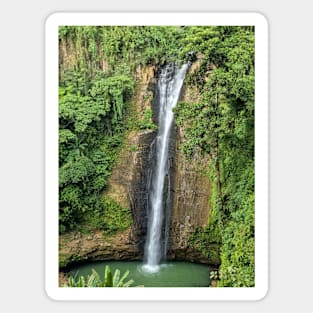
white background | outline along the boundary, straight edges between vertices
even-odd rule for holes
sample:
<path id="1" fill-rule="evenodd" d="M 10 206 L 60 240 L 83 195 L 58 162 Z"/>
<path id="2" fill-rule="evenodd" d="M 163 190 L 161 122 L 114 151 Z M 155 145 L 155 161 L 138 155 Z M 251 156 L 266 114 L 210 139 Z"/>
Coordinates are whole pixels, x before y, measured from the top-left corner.
<path id="1" fill-rule="evenodd" d="M 1 293 L 0 312 L 89 312 L 200 312 L 312 312 L 312 306 L 312 238 L 313 206 L 311 202 L 312 185 L 313 140 L 312 101 L 311 97 L 312 83 L 312 6 L 309 1 L 300 0 L 293 2 L 253 1 L 198 1 L 194 0 L 184 3 L 165 0 L 151 1 L 98 1 L 94 0 L 44 1 L 15 1 L 1 2 L 0 12 L 1 52 L 0 58 L 1 100 L 0 126 L 1 162 L 0 227 Z M 50 13 L 59 11 L 126 11 L 130 10 L 183 11 L 255 11 L 263 13 L 268 19 L 270 31 L 270 170 L 270 267 L 269 292 L 265 299 L 257 302 L 109 302 L 58 302 L 50 300 L 44 293 L 44 114 L 44 20 Z"/>

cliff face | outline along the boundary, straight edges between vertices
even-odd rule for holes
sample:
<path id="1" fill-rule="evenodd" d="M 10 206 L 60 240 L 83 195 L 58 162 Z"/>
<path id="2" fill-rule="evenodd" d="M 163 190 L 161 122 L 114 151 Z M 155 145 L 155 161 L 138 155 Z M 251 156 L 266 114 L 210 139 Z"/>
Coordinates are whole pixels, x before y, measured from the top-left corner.
<path id="1" fill-rule="evenodd" d="M 133 216 L 132 235 L 136 245 L 142 253 L 147 225 L 148 185 L 148 181 L 147 170 L 150 166 L 149 160 L 150 146 L 156 135 L 156 131 L 149 129 L 145 130 L 139 130 L 131 131 L 126 138 L 124 146 L 121 151 L 108 183 L 108 189 L 106 194 L 122 206 L 130 208 Z M 140 120 L 143 120 L 143 115 L 146 109 L 152 109 L 153 95 L 154 84 L 155 86 L 154 70 L 153 66 L 138 67 L 136 73 L 137 88 L 132 100 L 131 107 L 135 112 L 134 116 Z"/>
<path id="2" fill-rule="evenodd" d="M 131 260 L 142 259 L 147 227 L 148 193 L 148 178 L 147 171 L 151 166 L 149 157 L 150 147 L 156 135 L 154 130 L 148 129 L 144 130 L 136 130 L 129 132 L 126 139 L 110 178 L 106 194 L 123 207 L 132 209 L 133 225 L 127 231 L 118 233 L 114 237 L 106 238 L 100 231 L 90 235 L 74 234 L 60 235 L 60 252 L 61 264 L 65 265 L 76 260 L 117 260 L 126 259 Z M 207 225 L 210 214 L 210 207 L 209 202 L 211 191 L 211 184 L 208 177 L 204 175 L 208 160 L 196 154 L 190 162 L 185 159 L 179 148 L 183 140 L 183 132 L 175 125 L 171 136 L 170 153 L 170 179 L 171 205 L 170 211 L 166 212 L 167 220 L 164 230 L 169 233 L 168 248 L 168 259 L 187 260 L 215 265 L 219 265 L 219 258 L 209 258 L 190 244 L 189 238 L 197 228 Z M 148 108 L 153 108 L 155 121 L 158 108 L 154 107 L 153 92 L 156 82 L 154 66 L 145 66 L 137 69 L 136 75 L 137 87 L 132 100 L 131 109 L 135 111 L 135 115 L 139 120 L 143 118 L 143 112 Z M 199 91 L 188 86 L 183 89 L 181 99 L 186 103 L 199 100 Z M 190 70 L 195 70 L 200 62 L 193 64 Z M 219 250 L 216 246 L 211 249 Z"/>
<path id="3" fill-rule="evenodd" d="M 199 227 L 203 227 L 207 225 L 210 212 L 209 198 L 211 193 L 211 184 L 207 176 L 204 175 L 208 159 L 196 154 L 191 161 L 187 161 L 179 149 L 182 138 L 179 128 L 177 131 L 176 152 L 174 170 L 174 179 L 170 237 L 170 245 L 169 258 L 174 259 L 197 261 L 203 263 L 208 263 L 209 261 L 206 256 L 202 255 L 201 252 L 191 246 L 189 242 L 189 238 L 194 231 Z"/>
<path id="4" fill-rule="evenodd" d="M 109 187 L 106 194 L 122 206 L 131 209 L 133 220 L 132 231 L 132 235 L 137 245 L 141 246 L 141 251 L 144 243 L 144 235 L 146 231 L 146 215 L 148 200 L 148 192 L 147 188 L 148 184 L 148 178 L 145 170 L 149 165 L 149 157 L 150 145 L 155 136 L 153 131 L 148 130 L 143 132 L 131 132 L 128 136 L 126 142 L 126 148 L 121 151 L 116 165 L 109 180 Z"/>
<path id="5" fill-rule="evenodd" d="M 210 206 L 209 202 L 211 191 L 211 183 L 206 174 L 208 158 L 195 154 L 192 160 L 186 160 L 179 147 L 183 141 L 184 135 L 179 127 L 174 126 L 171 137 L 169 150 L 170 166 L 170 176 L 165 183 L 170 184 L 171 200 L 170 207 L 166 206 L 164 231 L 169 235 L 167 246 L 169 259 L 186 260 L 217 265 L 220 260 L 209 258 L 204 255 L 190 243 L 189 239 L 196 229 L 207 225 L 210 214 Z M 143 249 L 146 235 L 147 225 L 148 197 L 148 170 L 151 166 L 149 158 L 150 146 L 156 135 L 156 131 L 147 130 L 130 132 L 125 143 L 126 148 L 121 151 L 116 165 L 109 180 L 109 186 L 107 195 L 123 206 L 131 208 L 134 222 L 131 234 L 139 254 L 143 256 Z M 155 87 L 156 80 L 154 76 L 154 69 L 150 67 L 145 67 L 137 70 L 137 78 L 138 86 L 133 102 L 134 108 L 139 116 L 148 107 L 153 109 L 154 121 L 157 122 L 158 110 L 158 93 Z M 182 91 L 181 100 L 187 103 L 198 101 L 200 97 L 199 91 L 195 87 L 185 86 Z M 199 60 L 190 68 L 190 72 L 196 71 L 200 64 Z M 151 96 L 151 92 L 154 88 L 154 100 Z"/>
<path id="6" fill-rule="evenodd" d="M 175 145 L 173 170 L 174 182 L 173 184 L 171 220 L 168 259 L 186 260 L 217 265 L 219 264 L 219 259 L 213 258 L 209 258 L 191 244 L 189 239 L 196 229 L 207 225 L 211 210 L 209 201 L 211 193 L 212 185 L 206 174 L 208 162 L 208 157 L 204 157 L 197 153 L 193 156 L 192 160 L 186 160 L 180 149 L 181 144 L 184 139 L 184 135 L 181 129 L 175 126 Z M 182 93 L 181 100 L 188 104 L 189 103 L 199 101 L 200 95 L 199 91 L 195 87 L 185 86 Z M 200 61 L 194 63 L 190 69 L 190 73 L 198 69 Z M 218 247 L 212 245 L 212 249 L 218 249 Z"/>

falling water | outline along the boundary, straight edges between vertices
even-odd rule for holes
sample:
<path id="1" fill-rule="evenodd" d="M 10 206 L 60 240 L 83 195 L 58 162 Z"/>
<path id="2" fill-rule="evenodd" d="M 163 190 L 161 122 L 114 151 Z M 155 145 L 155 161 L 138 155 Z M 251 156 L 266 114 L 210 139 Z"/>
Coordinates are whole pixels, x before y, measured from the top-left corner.
<path id="1" fill-rule="evenodd" d="M 175 107 L 178 101 L 188 64 L 184 64 L 179 70 L 176 65 L 171 64 L 164 67 L 161 72 L 158 82 L 159 98 L 159 102 L 158 133 L 156 139 L 156 148 L 155 152 L 156 162 L 151 182 L 149 193 L 149 203 L 150 211 L 148 225 L 148 233 L 145 248 L 145 264 L 142 268 L 148 272 L 157 272 L 159 269 L 159 265 L 162 255 L 162 246 L 163 210 L 163 197 L 165 176 L 168 175 L 168 154 L 170 138 L 170 134 L 174 117 L 172 109 Z"/>

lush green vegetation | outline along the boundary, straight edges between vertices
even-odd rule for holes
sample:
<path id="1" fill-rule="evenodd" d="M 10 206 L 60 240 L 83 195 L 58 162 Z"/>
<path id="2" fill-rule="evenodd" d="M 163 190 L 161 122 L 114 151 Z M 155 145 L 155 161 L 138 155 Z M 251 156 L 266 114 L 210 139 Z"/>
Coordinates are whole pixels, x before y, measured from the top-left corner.
<path id="1" fill-rule="evenodd" d="M 156 124 L 153 123 L 152 118 L 152 109 L 148 108 L 144 111 L 143 119 L 139 121 L 138 125 L 139 129 L 143 130 L 144 129 L 155 129 L 157 128 Z"/>
<path id="2" fill-rule="evenodd" d="M 252 27 L 192 27 L 184 40 L 186 44 L 182 53 L 192 50 L 202 54 L 203 58 L 200 68 L 189 78 L 188 83 L 197 86 L 201 95 L 200 101 L 196 103 L 180 103 L 176 109 L 176 120 L 179 125 L 184 128 L 186 141 L 181 147 L 187 157 L 191 159 L 196 150 L 210 155 L 210 179 L 216 182 L 213 191 L 212 206 L 213 210 L 208 227 L 194 235 L 204 252 L 209 243 L 213 241 L 221 243 L 221 265 L 219 273 L 220 281 L 219 286 L 254 286 L 254 280 L 254 32 Z"/>
<path id="3" fill-rule="evenodd" d="M 131 129 L 143 130 L 148 129 L 155 129 L 156 125 L 152 121 L 152 111 L 148 108 L 143 114 L 143 118 L 139 119 L 129 103 L 134 92 L 136 81 L 135 70 L 137 66 L 152 63 L 156 64 L 176 58 L 177 52 L 177 40 L 181 32 L 175 27 L 71 27 L 65 26 L 59 28 L 59 52 L 60 57 L 59 72 L 59 178 L 60 232 L 71 230 L 82 224 L 104 229 L 108 234 L 123 229 L 130 224 L 130 212 L 103 198 L 103 192 L 107 185 L 107 181 L 127 131 Z M 116 209 L 116 214 L 111 213 Z"/>
<path id="4" fill-rule="evenodd" d="M 127 109 L 126 104 L 133 91 L 134 83 L 131 77 L 124 75 L 107 76 L 99 73 L 95 79 L 84 78 L 81 72 L 66 72 L 66 79 L 61 81 L 59 103 L 59 163 L 60 213 L 60 230 L 73 229 L 77 223 L 88 217 L 88 212 L 99 213 L 105 209 L 106 202 L 101 196 L 102 192 L 106 185 L 107 179 L 110 175 L 112 166 L 116 158 L 118 150 L 123 141 L 123 115 Z"/>
<path id="5" fill-rule="evenodd" d="M 185 140 L 181 147 L 187 159 L 191 159 L 196 152 L 210 155 L 208 179 L 214 182 L 211 200 L 212 211 L 207 226 L 199 229 L 190 237 L 190 244 L 197 246 L 206 256 L 212 256 L 211 244 L 220 246 L 221 265 L 218 274 L 220 286 L 254 286 L 254 31 L 253 27 L 104 27 L 93 26 L 89 27 L 60 27 L 59 145 L 59 174 L 60 232 L 71 230 L 80 225 L 101 229 L 110 235 L 131 225 L 131 214 L 127 208 L 123 208 L 109 198 L 103 195 L 113 166 L 126 134 L 130 130 L 155 129 L 150 108 L 142 113 L 143 119 L 137 119 L 130 101 L 136 87 L 136 67 L 148 64 L 162 64 L 166 61 L 183 61 L 191 51 L 201 59 L 200 67 L 193 73 L 187 76 L 186 83 L 197 88 L 201 96 L 199 101 L 194 103 L 179 103 L 175 110 L 177 124 L 184 130 Z M 138 147 L 134 145 L 128 148 L 136 152 Z M 72 284 L 84 284 L 79 281 Z M 94 276 L 91 281 L 97 281 Z"/>
<path id="6" fill-rule="evenodd" d="M 107 235 L 114 235 L 116 232 L 126 230 L 132 223 L 132 217 L 129 208 L 125 208 L 121 206 L 108 196 L 102 195 L 100 198 L 101 202 L 101 206 L 96 210 L 90 210 L 87 212 L 85 217 L 80 225 L 80 231 L 83 232 L 88 233 L 96 229 L 101 230 Z"/>
<path id="7" fill-rule="evenodd" d="M 87 277 L 81 276 L 77 277 L 69 276 L 68 281 L 69 282 L 62 287 L 130 287 L 134 283 L 133 279 L 126 281 L 125 280 L 129 274 L 129 271 L 127 271 L 121 276 L 120 270 L 116 269 L 112 275 L 110 267 L 106 265 L 105 272 L 103 280 L 98 273 L 93 269 L 92 274 Z"/>
<path id="8" fill-rule="evenodd" d="M 94 77 L 99 70 L 121 70 L 130 69 L 134 70 L 139 65 L 143 65 L 151 63 L 156 64 L 160 64 L 166 61 L 172 61 L 176 60 L 180 49 L 179 42 L 183 35 L 183 29 L 180 27 L 172 27 L 156 26 L 146 27 L 136 26 L 132 27 L 122 26 L 109 26 L 105 27 L 99 26 L 93 26 L 71 27 L 65 26 L 59 28 L 60 48 L 60 76 L 63 76 L 67 68 L 71 67 L 76 70 L 88 69 L 88 75 Z M 67 52 L 71 52 L 71 58 L 67 58 Z"/>

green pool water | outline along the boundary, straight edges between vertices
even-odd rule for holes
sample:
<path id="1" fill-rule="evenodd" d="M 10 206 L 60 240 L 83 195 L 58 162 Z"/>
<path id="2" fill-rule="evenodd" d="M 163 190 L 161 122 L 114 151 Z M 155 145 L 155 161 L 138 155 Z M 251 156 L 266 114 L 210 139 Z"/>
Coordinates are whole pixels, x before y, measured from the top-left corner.
<path id="1" fill-rule="evenodd" d="M 94 269 L 100 274 L 100 278 L 104 276 L 104 270 L 106 265 L 110 266 L 112 273 L 115 269 L 119 269 L 123 273 L 128 270 L 130 271 L 127 280 L 131 279 L 135 280 L 133 286 L 143 285 L 145 287 L 208 287 L 210 284 L 209 272 L 210 272 L 209 266 L 205 265 L 187 262 L 172 262 L 161 264 L 158 272 L 154 273 L 146 272 L 143 267 L 143 263 L 140 261 L 105 261 L 103 262 L 95 262 L 83 264 L 72 269 L 70 273 L 71 275 L 86 276 L 91 274 L 92 269 Z"/>

